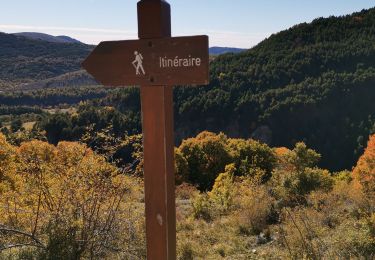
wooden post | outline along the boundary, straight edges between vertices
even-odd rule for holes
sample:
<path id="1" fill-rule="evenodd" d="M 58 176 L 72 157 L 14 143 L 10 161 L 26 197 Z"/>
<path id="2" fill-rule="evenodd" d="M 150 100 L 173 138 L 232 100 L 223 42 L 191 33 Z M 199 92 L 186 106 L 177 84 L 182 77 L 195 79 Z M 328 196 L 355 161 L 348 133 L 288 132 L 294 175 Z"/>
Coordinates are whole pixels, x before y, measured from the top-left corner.
<path id="1" fill-rule="evenodd" d="M 141 86 L 142 123 L 143 127 L 144 159 L 145 208 L 146 220 L 147 259 L 152 260 L 176 260 L 176 222 L 175 199 L 174 153 L 173 116 L 173 86 L 149 86 Z M 171 37 L 171 28 L 170 7 L 168 3 L 162 0 L 141 0 L 138 4 L 138 30 L 140 39 L 146 39 L 167 37 Z M 150 82 L 154 81 L 152 75 L 150 75 Z M 150 40 L 150 48 L 152 48 L 152 43 Z"/>

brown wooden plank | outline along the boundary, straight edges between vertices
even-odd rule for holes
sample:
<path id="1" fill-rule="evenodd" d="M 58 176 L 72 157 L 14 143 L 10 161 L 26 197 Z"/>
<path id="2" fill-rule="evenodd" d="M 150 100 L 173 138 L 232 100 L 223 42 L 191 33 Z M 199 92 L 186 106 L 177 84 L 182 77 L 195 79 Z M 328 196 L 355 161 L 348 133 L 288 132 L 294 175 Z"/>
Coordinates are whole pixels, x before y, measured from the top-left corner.
<path id="1" fill-rule="evenodd" d="M 203 85 L 208 84 L 209 78 L 209 71 L 208 36 L 201 36 L 177 37 L 168 37 L 157 39 L 148 39 L 104 42 L 100 43 L 83 63 L 83 67 L 100 82 L 104 85 L 113 86 L 154 85 Z M 140 65 L 137 75 L 137 67 L 139 61 Z"/>
<path id="2" fill-rule="evenodd" d="M 147 259 L 175 259 L 176 251 L 176 228 L 175 211 L 174 154 L 173 131 L 173 95 L 172 91 L 173 87 L 156 86 L 154 87 L 141 87 L 142 114 L 143 118 L 144 166 L 145 201 L 146 205 L 146 227 L 147 249 Z"/>

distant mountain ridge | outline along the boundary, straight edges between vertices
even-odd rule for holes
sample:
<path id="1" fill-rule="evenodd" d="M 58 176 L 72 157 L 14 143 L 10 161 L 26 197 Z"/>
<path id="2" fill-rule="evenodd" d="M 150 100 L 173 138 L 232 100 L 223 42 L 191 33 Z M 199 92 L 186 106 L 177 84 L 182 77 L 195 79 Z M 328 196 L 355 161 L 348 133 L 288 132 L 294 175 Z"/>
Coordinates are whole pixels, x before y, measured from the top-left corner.
<path id="1" fill-rule="evenodd" d="M 23 32 L 19 33 L 13 33 L 13 35 L 25 37 L 29 39 L 35 40 L 39 40 L 44 41 L 55 43 L 81 43 L 82 45 L 82 42 L 68 36 L 63 35 L 59 36 L 55 36 L 43 33 L 33 32 Z"/>
<path id="2" fill-rule="evenodd" d="M 34 40 L 38 40 L 55 43 L 78 43 L 85 44 L 75 39 L 68 36 L 63 35 L 59 36 L 55 36 L 48 34 L 36 32 L 22 32 L 18 33 L 12 33 L 13 35 L 20 36 L 30 39 Z M 219 55 L 227 53 L 239 53 L 243 51 L 248 50 L 246 49 L 230 47 L 223 47 L 215 46 L 209 48 L 209 54 L 212 55 Z"/>
<path id="3" fill-rule="evenodd" d="M 220 47 L 214 46 L 209 48 L 209 54 L 212 55 L 219 55 L 229 53 L 238 53 L 248 50 L 246 49 L 239 48 L 227 47 Z"/>

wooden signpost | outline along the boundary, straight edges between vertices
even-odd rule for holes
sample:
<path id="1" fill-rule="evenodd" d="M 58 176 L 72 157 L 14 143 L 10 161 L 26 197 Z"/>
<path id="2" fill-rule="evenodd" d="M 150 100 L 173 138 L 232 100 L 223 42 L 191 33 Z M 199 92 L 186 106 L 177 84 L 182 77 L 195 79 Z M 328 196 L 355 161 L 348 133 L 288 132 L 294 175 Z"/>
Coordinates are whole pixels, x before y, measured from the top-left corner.
<path id="1" fill-rule="evenodd" d="M 100 43 L 83 63 L 83 67 L 102 84 L 110 86 L 124 86 L 139 85 L 141 89 L 142 121 L 144 153 L 144 173 L 147 255 L 147 259 L 154 260 L 169 260 L 176 259 L 176 222 L 175 199 L 174 156 L 173 116 L 173 85 L 201 85 L 208 84 L 209 76 L 208 36 L 171 37 L 171 24 L 170 5 L 163 0 L 140 0 L 138 4 L 138 32 L 140 40 L 105 42 Z"/>

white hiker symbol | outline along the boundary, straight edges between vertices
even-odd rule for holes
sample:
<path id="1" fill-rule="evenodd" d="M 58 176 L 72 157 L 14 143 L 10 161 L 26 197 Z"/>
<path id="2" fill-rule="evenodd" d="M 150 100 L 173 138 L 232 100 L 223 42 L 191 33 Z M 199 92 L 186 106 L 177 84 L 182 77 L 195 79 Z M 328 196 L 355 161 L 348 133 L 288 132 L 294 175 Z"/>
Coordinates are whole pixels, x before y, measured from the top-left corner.
<path id="1" fill-rule="evenodd" d="M 140 75 L 142 71 L 143 75 L 145 75 L 146 74 L 142 64 L 143 62 L 143 58 L 142 54 L 137 52 L 137 51 L 134 52 L 135 58 L 135 59 L 132 63 L 134 67 L 136 70 L 136 75 Z"/>

